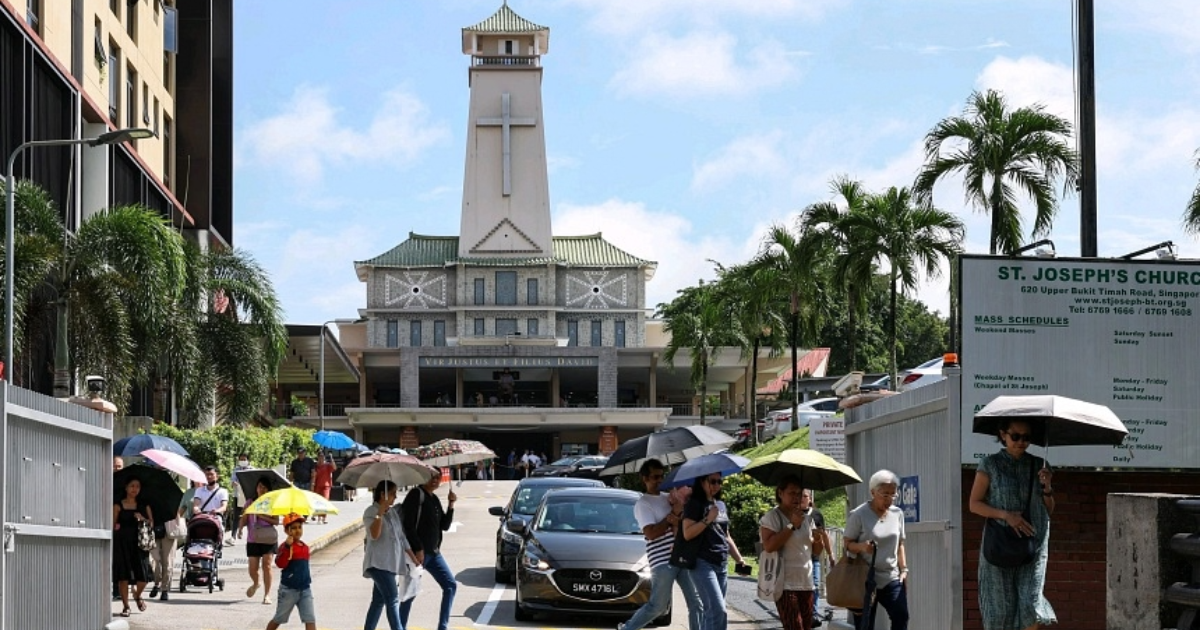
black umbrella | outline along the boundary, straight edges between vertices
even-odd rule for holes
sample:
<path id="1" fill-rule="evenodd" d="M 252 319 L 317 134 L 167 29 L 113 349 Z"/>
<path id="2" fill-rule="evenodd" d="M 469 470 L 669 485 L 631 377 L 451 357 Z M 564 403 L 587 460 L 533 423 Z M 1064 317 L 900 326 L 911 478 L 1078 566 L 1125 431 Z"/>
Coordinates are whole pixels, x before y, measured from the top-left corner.
<path id="1" fill-rule="evenodd" d="M 155 466 L 138 463 L 129 465 L 114 473 L 114 502 L 120 502 L 125 497 L 125 487 L 129 480 L 136 478 L 142 483 L 139 498 L 150 507 L 155 524 L 161 524 L 176 517 L 178 508 L 183 495 L 183 491 L 173 475 L 164 469 Z"/>
<path id="2" fill-rule="evenodd" d="M 664 430 L 629 440 L 623 443 L 609 458 L 607 467 L 601 471 L 600 476 L 610 476 L 624 473 L 637 472 L 647 459 L 656 459 L 666 464 L 680 463 L 699 456 L 727 449 L 735 442 L 734 438 L 711 427 L 696 425 Z"/>
<path id="3" fill-rule="evenodd" d="M 237 482 L 241 489 L 244 496 L 252 500 L 258 496 L 256 486 L 260 480 L 265 480 L 268 485 L 268 491 L 279 490 L 291 486 L 290 482 L 277 471 L 273 469 L 246 469 L 236 471 Z"/>
<path id="4" fill-rule="evenodd" d="M 127 457 L 138 456 L 144 451 L 150 449 L 157 449 L 175 453 L 186 457 L 190 457 L 189 453 L 176 441 L 164 436 L 152 434 L 140 434 L 122 439 L 113 444 L 113 456 Z"/>

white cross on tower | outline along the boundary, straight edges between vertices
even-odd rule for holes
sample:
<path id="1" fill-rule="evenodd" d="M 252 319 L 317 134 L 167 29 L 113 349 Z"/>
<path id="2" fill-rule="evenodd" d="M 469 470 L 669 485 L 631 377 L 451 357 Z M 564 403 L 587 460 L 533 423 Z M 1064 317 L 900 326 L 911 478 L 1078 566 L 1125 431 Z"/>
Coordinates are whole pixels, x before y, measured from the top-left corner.
<path id="1" fill-rule="evenodd" d="M 515 118 L 511 116 L 510 94 L 506 91 L 502 96 L 502 116 L 498 118 L 479 118 L 476 126 L 500 126 L 502 134 L 503 180 L 503 196 L 511 196 L 511 126 L 535 126 L 537 121 L 533 118 Z"/>

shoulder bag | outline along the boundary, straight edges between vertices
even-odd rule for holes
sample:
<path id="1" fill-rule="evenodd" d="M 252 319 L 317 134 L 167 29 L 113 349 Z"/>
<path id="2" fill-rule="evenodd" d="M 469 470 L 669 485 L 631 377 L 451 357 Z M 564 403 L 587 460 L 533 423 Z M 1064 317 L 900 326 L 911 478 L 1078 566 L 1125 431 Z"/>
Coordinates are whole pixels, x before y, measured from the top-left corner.
<path id="1" fill-rule="evenodd" d="M 1037 557 L 1039 540 L 1034 536 L 1021 536 L 1003 520 L 988 518 L 985 523 L 982 545 L 982 553 L 987 562 L 1000 568 L 1014 568 L 1026 565 Z M 1034 489 L 1034 474 L 1031 468 L 1029 491 L 1022 516 L 1026 521 L 1030 521 L 1030 505 Z"/>
<path id="2" fill-rule="evenodd" d="M 138 534 L 138 545 L 141 550 L 146 552 L 153 551 L 157 545 L 151 523 L 147 520 L 139 521 Z"/>
<path id="3" fill-rule="evenodd" d="M 845 551 L 825 578 L 826 594 L 826 601 L 832 606 L 856 610 L 861 609 L 867 596 L 867 583 L 872 580 L 878 546 L 874 546 L 870 563 L 861 557 L 851 557 Z"/>
<path id="4" fill-rule="evenodd" d="M 761 549 L 762 542 L 755 544 L 759 551 L 758 563 L 757 598 L 764 601 L 775 601 L 782 596 L 784 590 L 781 586 L 783 570 L 781 552 L 777 550 L 768 552 Z M 775 532 L 780 530 L 777 523 Z"/>
<path id="5" fill-rule="evenodd" d="M 706 537 L 705 531 L 688 541 L 683 535 L 684 521 L 681 518 L 676 530 L 669 564 L 678 568 L 687 569 L 694 569 L 699 552 L 703 545 Z"/>

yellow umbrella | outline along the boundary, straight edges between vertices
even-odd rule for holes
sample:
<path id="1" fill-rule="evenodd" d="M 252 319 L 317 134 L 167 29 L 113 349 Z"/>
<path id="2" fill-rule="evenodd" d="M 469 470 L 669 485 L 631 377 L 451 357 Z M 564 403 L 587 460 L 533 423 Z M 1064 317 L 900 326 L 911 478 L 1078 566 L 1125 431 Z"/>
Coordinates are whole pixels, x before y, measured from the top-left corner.
<path id="1" fill-rule="evenodd" d="M 337 514 L 339 509 L 322 496 L 312 492 L 293 487 L 288 487 L 283 489 L 270 492 L 262 495 L 246 508 L 245 513 L 249 514 L 272 515 L 282 516 L 293 513 L 305 516 L 322 513 L 331 514 Z"/>
<path id="2" fill-rule="evenodd" d="M 743 468 L 742 472 L 767 485 L 776 485 L 789 476 L 797 477 L 803 487 L 815 490 L 824 490 L 862 482 L 861 477 L 850 467 L 840 463 L 825 454 L 813 450 L 796 448 L 756 458 Z"/>

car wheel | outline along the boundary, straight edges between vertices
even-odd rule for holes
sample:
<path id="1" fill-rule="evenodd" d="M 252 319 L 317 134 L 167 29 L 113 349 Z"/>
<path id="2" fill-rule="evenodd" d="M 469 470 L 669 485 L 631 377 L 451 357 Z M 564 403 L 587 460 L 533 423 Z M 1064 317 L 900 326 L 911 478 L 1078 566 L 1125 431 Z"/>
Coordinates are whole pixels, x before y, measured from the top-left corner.
<path id="1" fill-rule="evenodd" d="M 672 610 L 669 608 L 667 612 L 652 621 L 651 625 L 659 627 L 666 626 L 670 625 L 672 621 Z"/>

